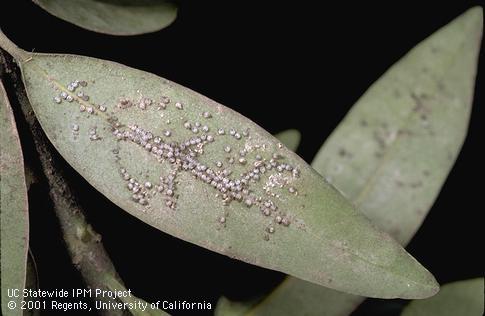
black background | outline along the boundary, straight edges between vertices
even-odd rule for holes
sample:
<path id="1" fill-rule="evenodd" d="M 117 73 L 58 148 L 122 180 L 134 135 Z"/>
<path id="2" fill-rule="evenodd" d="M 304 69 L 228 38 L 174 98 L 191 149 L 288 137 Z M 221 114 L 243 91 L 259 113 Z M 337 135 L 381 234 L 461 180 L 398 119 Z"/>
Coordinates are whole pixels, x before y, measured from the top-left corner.
<path id="1" fill-rule="evenodd" d="M 310 2 L 269 3 L 264 1 L 187 1 L 180 4 L 179 16 L 173 25 L 159 32 L 133 37 L 118 37 L 99 34 L 82 29 L 52 16 L 27 0 L 2 2 L 0 18 L 1 30 L 22 48 L 39 52 L 73 53 L 111 60 L 154 73 L 184 85 L 236 110 L 272 133 L 295 127 L 303 134 L 298 154 L 310 162 L 320 146 L 353 104 L 380 75 L 415 45 L 478 1 L 463 1 L 411 4 L 406 1 L 389 4 L 369 4 Z M 214 306 L 220 294 L 234 299 L 247 299 L 264 293 L 273 287 L 283 278 L 282 274 L 253 266 L 222 256 L 164 234 L 145 224 L 116 207 L 91 187 L 73 169 L 68 169 L 68 177 L 74 184 L 94 228 L 103 235 L 103 242 L 125 283 L 139 296 L 149 301 L 168 299 L 211 302 Z M 483 204 L 480 168 L 483 127 L 483 72 L 479 72 L 469 134 L 457 162 L 425 222 L 407 249 L 443 283 L 484 275 L 481 237 Z M 44 191 L 34 188 L 36 202 L 31 209 L 31 247 L 37 261 L 42 289 L 82 287 L 80 277 L 72 266 L 62 243 L 58 226 Z M 353 315 L 395 315 L 406 302 L 400 300 L 367 300 Z"/>

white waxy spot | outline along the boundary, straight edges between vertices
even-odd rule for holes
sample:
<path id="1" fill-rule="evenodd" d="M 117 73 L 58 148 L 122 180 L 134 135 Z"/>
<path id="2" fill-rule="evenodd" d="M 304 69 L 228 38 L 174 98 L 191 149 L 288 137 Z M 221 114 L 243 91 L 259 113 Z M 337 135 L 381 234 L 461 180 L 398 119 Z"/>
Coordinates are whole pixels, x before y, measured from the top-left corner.
<path id="1" fill-rule="evenodd" d="M 183 104 L 179 102 L 176 102 L 175 105 L 176 108 L 182 110 L 183 108 Z"/>

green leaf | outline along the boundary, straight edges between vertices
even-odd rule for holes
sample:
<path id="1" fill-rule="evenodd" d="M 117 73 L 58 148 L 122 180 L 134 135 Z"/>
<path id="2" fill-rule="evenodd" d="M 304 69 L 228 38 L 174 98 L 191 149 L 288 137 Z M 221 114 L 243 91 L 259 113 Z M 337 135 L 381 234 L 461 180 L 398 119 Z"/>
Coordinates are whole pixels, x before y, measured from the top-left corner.
<path id="1" fill-rule="evenodd" d="M 15 289 L 22 293 L 25 285 L 29 232 L 28 225 L 28 202 L 24 171 L 22 151 L 14 117 L 6 92 L 2 83 L 0 81 L 0 127 L 2 131 L 0 135 L 1 154 L 0 159 L 0 200 L 1 238 L 0 248 L 1 252 L 0 260 L 1 270 L 1 292 L 2 302 L 1 307 L 2 315 L 23 315 L 20 306 L 22 295 L 16 298 L 7 296 L 9 290 Z M 7 303 L 14 302 L 17 307 L 9 310 Z"/>
<path id="2" fill-rule="evenodd" d="M 482 8 L 473 8 L 437 32 L 417 46 L 391 68 L 364 94 L 321 148 L 312 165 L 349 198 L 374 222 L 404 245 L 411 239 L 431 207 L 456 159 L 466 136 L 474 89 L 477 61 L 482 31 Z M 349 315 L 365 298 L 338 292 L 290 277 L 285 281 L 258 306 L 252 310 L 251 315 L 276 315 L 283 312 L 287 315 Z"/>
<path id="3" fill-rule="evenodd" d="M 171 315 L 162 310 L 154 308 L 151 308 L 151 304 L 146 302 L 139 298 L 130 294 L 129 296 L 122 297 L 118 298 L 124 303 L 128 304 L 129 307 L 128 310 L 133 316 L 168 316 Z M 121 284 L 111 275 L 107 275 L 105 278 L 105 282 L 108 287 L 111 291 L 127 291 L 125 287 Z"/>
<path id="4" fill-rule="evenodd" d="M 278 139 L 289 149 L 295 152 L 298 148 L 301 139 L 301 135 L 299 131 L 295 129 L 290 129 L 281 132 L 275 135 L 274 136 Z"/>
<path id="5" fill-rule="evenodd" d="M 440 293 L 433 297 L 428 299 L 412 301 L 402 312 L 401 316 L 426 316 L 430 315 L 451 316 L 480 316 L 484 315 L 484 278 L 477 278 L 468 280 L 460 281 L 447 284 L 442 287 Z"/>
<path id="6" fill-rule="evenodd" d="M 112 62 L 81 56 L 53 54 L 32 54 L 18 49 L 2 34 L 0 45 L 16 56 L 20 63 L 27 94 L 42 128 L 62 156 L 92 185 L 109 199 L 134 216 L 164 232 L 222 254 L 260 266 L 284 272 L 312 282 L 357 294 L 379 297 L 427 297 L 436 293 L 438 287 L 432 275 L 389 236 L 379 231 L 341 195 L 299 157 L 254 123 L 241 115 L 191 90 L 151 74 Z"/>
<path id="7" fill-rule="evenodd" d="M 163 0 L 73 0 L 67 1 L 63 0 L 34 0 L 34 2 L 52 15 L 86 29 L 97 32 L 115 35 L 134 35 L 158 31 L 170 25 L 175 19 L 177 15 L 177 8 L 171 1 Z"/>

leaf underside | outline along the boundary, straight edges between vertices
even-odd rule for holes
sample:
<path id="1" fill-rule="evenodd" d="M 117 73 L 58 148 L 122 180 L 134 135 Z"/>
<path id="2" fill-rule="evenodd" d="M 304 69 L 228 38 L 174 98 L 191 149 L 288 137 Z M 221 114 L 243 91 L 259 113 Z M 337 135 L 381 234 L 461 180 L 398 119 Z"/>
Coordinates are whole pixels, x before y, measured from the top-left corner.
<path id="1" fill-rule="evenodd" d="M 170 25 L 175 19 L 177 15 L 177 8 L 172 2 L 164 0 L 106 0 L 102 1 L 88 0 L 34 0 L 35 3 L 51 14 L 57 17 L 81 27 L 95 32 L 117 35 L 134 35 L 158 31 Z"/>
<path id="2" fill-rule="evenodd" d="M 2 302 L 1 309 L 3 315 L 22 315 L 22 310 L 18 308 L 10 310 L 6 304 L 10 301 L 14 301 L 19 307 L 22 296 L 16 298 L 7 296 L 7 289 L 19 289 L 21 294 L 25 285 L 27 256 L 28 250 L 28 203 L 22 152 L 15 121 L 3 84 L 0 81 L 0 122 L 1 126 L 0 141 L 0 202 L 1 232 L 1 257 L 1 284 Z"/>
<path id="3" fill-rule="evenodd" d="M 418 229 L 437 196 L 460 150 L 467 132 L 475 82 L 477 62 L 482 32 L 482 8 L 473 8 L 431 36 L 413 49 L 370 87 L 324 144 L 311 165 L 351 200 L 379 227 L 386 231 L 402 244 L 406 245 Z M 255 315 L 277 315 L 282 312 L 288 315 L 348 315 L 366 298 L 335 291 L 294 278 L 289 277 L 248 314 Z"/>
<path id="4" fill-rule="evenodd" d="M 20 57 L 21 67 L 27 94 L 42 128 L 61 155 L 91 184 L 113 202 L 131 214 L 162 231 L 217 252 L 260 266 L 285 272 L 316 283 L 356 294 L 379 297 L 428 297 L 436 292 L 437 286 L 433 277 L 386 234 L 379 231 L 340 194 L 299 157 L 254 123 L 235 112 L 197 93 L 160 77 L 112 62 L 82 56 L 51 54 L 30 54 L 17 48 L 2 35 L 0 39 L 13 55 Z"/>

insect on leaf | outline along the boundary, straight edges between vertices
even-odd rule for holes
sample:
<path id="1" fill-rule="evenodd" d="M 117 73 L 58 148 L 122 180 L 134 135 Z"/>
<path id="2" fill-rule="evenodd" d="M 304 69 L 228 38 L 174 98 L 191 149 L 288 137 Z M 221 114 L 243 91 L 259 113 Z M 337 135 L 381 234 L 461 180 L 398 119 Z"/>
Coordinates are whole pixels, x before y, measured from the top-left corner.
<path id="1" fill-rule="evenodd" d="M 22 151 L 14 117 L 6 92 L 2 83 L 0 81 L 0 126 L 2 131 L 0 135 L 0 205 L 1 231 L 1 263 L 1 286 L 2 300 L 1 309 L 3 315 L 23 315 L 20 306 L 22 295 L 18 297 L 7 297 L 8 290 L 16 289 L 22 292 L 25 285 L 29 235 L 28 222 L 28 202 Z M 18 308 L 10 309 L 9 302 L 14 302 Z"/>
<path id="2" fill-rule="evenodd" d="M 34 0 L 35 3 L 52 15 L 86 29 L 97 32 L 115 35 L 134 35 L 158 31 L 170 25 L 175 19 L 177 15 L 177 8 L 173 2 L 165 0 L 73 0 L 67 1 L 63 0 Z"/>
<path id="3" fill-rule="evenodd" d="M 260 266 L 284 272 L 315 283 L 358 294 L 379 297 L 427 297 L 436 293 L 438 287 L 432 275 L 389 236 L 379 231 L 339 193 L 299 157 L 249 119 L 189 89 L 154 75 L 109 61 L 74 55 L 28 53 L 19 49 L 4 36 L 0 34 L 0 44 L 15 56 L 20 65 L 27 94 L 42 128 L 61 155 L 95 188 L 127 212 L 164 232 L 222 254 Z"/>
<path id="4" fill-rule="evenodd" d="M 321 148 L 312 165 L 359 207 L 362 212 L 405 246 L 418 229 L 437 196 L 460 151 L 467 131 L 473 96 L 478 55 L 482 32 L 482 8 L 473 8 L 431 36 L 413 49 L 374 83 L 355 105 Z M 349 315 L 365 298 L 330 290 L 289 276 L 284 282 L 256 307 L 251 311 L 250 315 L 277 315 L 283 313 L 290 315 Z"/>

